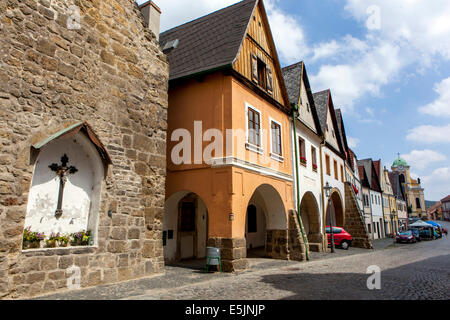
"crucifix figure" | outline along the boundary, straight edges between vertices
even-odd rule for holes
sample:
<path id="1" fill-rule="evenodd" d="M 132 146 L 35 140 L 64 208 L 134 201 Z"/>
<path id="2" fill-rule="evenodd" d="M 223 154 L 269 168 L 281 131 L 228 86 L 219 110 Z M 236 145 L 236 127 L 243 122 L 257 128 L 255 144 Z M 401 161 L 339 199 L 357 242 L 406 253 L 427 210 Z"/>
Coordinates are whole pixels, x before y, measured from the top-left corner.
<path id="1" fill-rule="evenodd" d="M 67 175 L 71 174 L 75 174 L 78 170 L 76 167 L 72 166 L 68 167 L 67 164 L 69 160 L 66 154 L 64 154 L 61 158 L 61 165 L 54 163 L 49 166 L 50 169 L 55 172 L 60 179 L 59 193 L 58 198 L 57 208 L 55 212 L 55 216 L 59 218 L 62 214 L 63 212 L 62 207 L 63 195 L 65 184 L 67 180 Z"/>

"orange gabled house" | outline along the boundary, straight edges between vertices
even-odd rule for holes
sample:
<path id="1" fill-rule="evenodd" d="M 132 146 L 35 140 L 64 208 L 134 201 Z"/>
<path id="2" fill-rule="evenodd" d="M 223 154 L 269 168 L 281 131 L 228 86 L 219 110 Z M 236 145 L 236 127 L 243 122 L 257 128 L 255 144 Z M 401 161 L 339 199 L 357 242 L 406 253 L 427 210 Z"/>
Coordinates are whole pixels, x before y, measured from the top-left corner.
<path id="1" fill-rule="evenodd" d="M 170 69 L 168 124 L 166 199 L 163 227 L 164 256 L 167 262 L 187 259 L 204 258 L 207 246 L 220 247 L 223 269 L 229 272 L 248 268 L 247 251 L 260 248 L 258 252 L 266 257 L 302 260 L 304 247 L 299 236 L 298 222 L 294 219 L 293 183 L 291 154 L 290 105 L 263 2 L 259 0 L 246 0 L 160 34 L 160 43 L 169 60 Z"/>

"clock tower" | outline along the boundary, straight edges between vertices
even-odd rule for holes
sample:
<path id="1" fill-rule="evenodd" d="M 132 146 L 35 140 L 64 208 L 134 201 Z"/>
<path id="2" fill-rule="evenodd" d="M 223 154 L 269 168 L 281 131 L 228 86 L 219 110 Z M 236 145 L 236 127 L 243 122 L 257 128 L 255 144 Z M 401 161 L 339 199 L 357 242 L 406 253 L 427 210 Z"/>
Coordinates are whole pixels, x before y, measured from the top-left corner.
<path id="1" fill-rule="evenodd" d="M 402 158 L 401 158 L 399 153 L 398 158 L 394 162 L 391 168 L 393 172 L 398 172 L 398 177 L 400 185 L 402 188 L 406 197 L 408 208 L 408 213 L 410 218 L 416 217 L 421 218 L 426 216 L 426 210 L 424 196 L 424 190 L 421 186 L 420 179 L 414 179 L 411 177 L 409 164 Z"/>

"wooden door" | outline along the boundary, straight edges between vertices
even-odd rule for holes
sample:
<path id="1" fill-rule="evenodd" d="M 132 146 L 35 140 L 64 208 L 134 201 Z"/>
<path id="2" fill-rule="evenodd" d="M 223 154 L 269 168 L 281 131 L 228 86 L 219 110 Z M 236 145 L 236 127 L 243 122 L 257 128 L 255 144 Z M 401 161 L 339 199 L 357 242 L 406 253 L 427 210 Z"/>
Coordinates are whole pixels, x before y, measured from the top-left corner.
<path id="1" fill-rule="evenodd" d="M 178 229 L 178 234 L 177 255 L 180 260 L 188 259 L 192 259 L 196 257 L 197 247 L 196 212 L 196 201 L 192 199 L 186 199 L 181 201 L 179 210 Z"/>

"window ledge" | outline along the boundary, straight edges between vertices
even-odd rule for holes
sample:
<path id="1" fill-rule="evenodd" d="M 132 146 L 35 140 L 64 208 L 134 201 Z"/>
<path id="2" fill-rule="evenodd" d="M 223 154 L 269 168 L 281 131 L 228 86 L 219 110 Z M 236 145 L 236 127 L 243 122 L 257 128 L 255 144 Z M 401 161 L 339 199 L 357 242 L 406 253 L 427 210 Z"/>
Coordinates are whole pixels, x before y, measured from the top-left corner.
<path id="1" fill-rule="evenodd" d="M 284 162 L 284 157 L 277 154 L 271 153 L 270 152 L 270 157 L 274 160 L 278 161 L 279 162 Z"/>
<path id="2" fill-rule="evenodd" d="M 49 252 L 53 252 L 57 254 L 60 252 L 64 251 L 64 252 L 73 250 L 77 252 L 74 253 L 92 253 L 92 249 L 93 250 L 99 249 L 97 245 L 94 245 L 90 246 L 71 246 L 63 247 L 47 248 L 49 247 L 38 248 L 22 249 L 22 253 L 26 254 L 27 253 Z"/>
<path id="3" fill-rule="evenodd" d="M 246 143 L 246 149 L 250 151 L 255 152 L 261 155 L 262 155 L 264 150 L 262 148 L 252 144 L 248 143 Z"/>
<path id="4" fill-rule="evenodd" d="M 307 162 L 300 162 L 300 164 L 306 168 L 307 166 Z"/>

